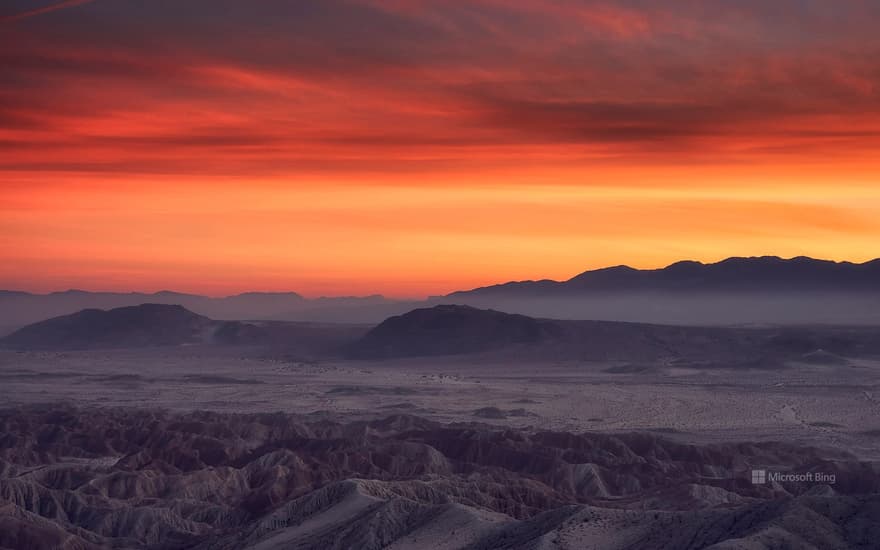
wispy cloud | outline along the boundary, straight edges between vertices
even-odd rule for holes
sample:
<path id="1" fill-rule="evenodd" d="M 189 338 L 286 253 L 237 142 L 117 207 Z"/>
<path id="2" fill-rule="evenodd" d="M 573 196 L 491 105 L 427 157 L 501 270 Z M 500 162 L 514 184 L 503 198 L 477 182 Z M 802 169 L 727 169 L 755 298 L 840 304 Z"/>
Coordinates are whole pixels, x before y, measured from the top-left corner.
<path id="1" fill-rule="evenodd" d="M 12 22 L 47 13 L 62 9 L 81 5 L 93 2 L 95 0 L 66 0 L 61 2 L 38 8 L 33 9 L 15 14 L 0 16 L 0 23 L 5 23 Z"/>
<path id="2" fill-rule="evenodd" d="M 178 10 L 172 18 L 157 2 L 96 3 L 84 9 L 101 17 L 83 18 L 75 10 L 4 27 L 0 64 L 4 69 L 0 91 L 0 170 L 109 171 L 242 174 L 387 172 L 491 169 L 525 162 L 611 164 L 830 162 L 845 158 L 869 168 L 880 145 L 876 24 L 880 19 L 880 2 L 841 0 L 833 9 L 797 10 L 799 0 L 785 0 L 786 18 L 757 0 L 727 3 L 721 15 L 692 0 L 475 0 L 463 4 L 432 0 L 322 0 L 318 2 L 189 0 L 197 9 Z M 54 4 L 1 19 L 22 18 L 95 0 L 54 0 Z"/>

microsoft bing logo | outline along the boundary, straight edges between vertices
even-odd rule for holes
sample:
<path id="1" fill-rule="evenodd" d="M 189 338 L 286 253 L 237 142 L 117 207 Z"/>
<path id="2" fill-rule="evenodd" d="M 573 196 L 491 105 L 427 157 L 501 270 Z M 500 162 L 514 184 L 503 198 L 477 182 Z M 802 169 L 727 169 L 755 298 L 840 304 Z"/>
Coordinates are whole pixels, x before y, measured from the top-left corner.
<path id="1" fill-rule="evenodd" d="M 751 472 L 751 482 L 756 485 L 763 485 L 769 482 L 776 483 L 814 483 L 832 485 L 836 483 L 836 474 L 823 472 L 801 472 L 803 473 L 790 472 L 768 471 L 764 469 L 753 469 Z"/>

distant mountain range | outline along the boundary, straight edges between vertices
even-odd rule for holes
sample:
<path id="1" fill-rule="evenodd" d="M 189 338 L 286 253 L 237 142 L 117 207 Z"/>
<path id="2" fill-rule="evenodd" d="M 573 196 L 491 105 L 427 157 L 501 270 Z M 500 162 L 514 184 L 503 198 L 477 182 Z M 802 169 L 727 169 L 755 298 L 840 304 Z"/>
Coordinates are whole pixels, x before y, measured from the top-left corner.
<path id="1" fill-rule="evenodd" d="M 787 291 L 798 290 L 821 291 L 850 291 L 863 290 L 880 291 L 880 258 L 865 263 L 837 262 L 801 257 L 786 259 L 773 256 L 759 257 L 734 257 L 715 263 L 706 264 L 694 261 L 681 261 L 660 269 L 639 270 L 624 265 L 587 271 L 565 281 L 546 280 L 513 282 L 451 293 L 447 298 L 480 296 L 536 296 L 578 294 L 614 291 L 680 291 L 684 292 L 707 291 Z"/>
<path id="2" fill-rule="evenodd" d="M 88 307 L 110 308 L 145 303 L 153 303 L 182 305 L 206 315 L 222 319 L 273 319 L 277 317 L 295 316 L 299 313 L 313 310 L 355 308 L 379 304 L 397 303 L 401 301 L 387 299 L 380 295 L 363 296 L 327 297 L 308 299 L 295 292 L 249 292 L 223 297 L 214 297 L 169 291 L 146 293 L 95 292 L 72 289 L 48 294 L 36 294 L 19 291 L 0 290 L 0 300 L 21 300 L 23 305 L 33 305 L 61 309 L 78 306 L 85 301 Z"/>
<path id="3" fill-rule="evenodd" d="M 864 263 L 836 262 L 806 258 L 753 257 L 732 258 L 716 263 L 681 261 L 661 269 L 641 270 L 623 266 L 587 271 L 565 281 L 542 280 L 513 282 L 462 291 L 418 301 L 388 299 L 382 296 L 306 298 L 296 293 L 251 292 L 220 298 L 166 291 L 154 293 L 115 293 L 72 290 L 42 294 L 0 289 L 0 335 L 27 324 L 89 308 L 109 309 L 146 303 L 176 304 L 213 319 L 236 320 L 272 320 L 350 323 L 375 323 L 416 308 L 451 303 L 547 318 L 590 319 L 676 324 L 811 323 L 851 324 L 880 324 L 880 259 Z"/>
<path id="4" fill-rule="evenodd" d="M 720 262 L 707 264 L 691 261 L 678 262 L 661 269 L 639 270 L 624 266 L 587 271 L 565 281 L 547 280 L 514 282 L 451 293 L 443 301 L 555 319 L 591 319 L 685 325 L 787 324 L 833 324 L 880 325 L 880 259 L 862 263 L 836 262 L 806 258 L 753 257 L 749 258 L 730 258 Z"/>
<path id="5" fill-rule="evenodd" d="M 0 290 L 0 335 L 27 324 L 57 316 L 69 314 L 85 309 L 110 309 L 147 303 L 157 304 L 180 305 L 201 315 L 220 320 L 271 320 L 361 323 L 375 323 L 388 316 L 408 310 L 416 303 L 389 299 L 378 295 L 359 297 L 325 297 L 309 299 L 294 292 L 251 292 L 225 297 L 213 297 L 168 291 L 146 293 L 90 292 L 76 289 L 46 294 L 33 294 L 28 292 Z"/>
<path id="6" fill-rule="evenodd" d="M 89 309 L 27 325 L 0 340 L 0 346 L 16 350 L 53 350 L 57 351 L 200 345 L 256 347 L 260 352 L 310 360 L 331 358 L 382 359 L 478 354 L 506 362 L 522 360 L 549 360 L 624 361 L 623 370 L 653 368 L 659 363 L 714 368 L 777 368 L 791 362 L 827 365 L 845 365 L 852 359 L 880 356 L 880 329 L 844 327 L 784 327 L 780 328 L 684 327 L 601 321 L 571 321 L 544 319 L 456 305 L 440 305 L 390 317 L 372 329 L 347 325 L 286 322 L 217 321 L 194 313 L 178 305 L 146 304 L 106 310 Z"/>

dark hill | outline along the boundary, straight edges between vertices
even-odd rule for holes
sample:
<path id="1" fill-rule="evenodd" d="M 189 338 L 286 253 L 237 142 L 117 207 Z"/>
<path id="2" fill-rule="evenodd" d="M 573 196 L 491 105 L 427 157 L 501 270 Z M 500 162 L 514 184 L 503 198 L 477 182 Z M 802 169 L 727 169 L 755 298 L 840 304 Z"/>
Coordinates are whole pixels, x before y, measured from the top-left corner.
<path id="1" fill-rule="evenodd" d="M 440 305 L 432 308 L 417 309 L 402 315 L 389 318 L 370 331 L 351 348 L 350 355 L 357 358 L 372 358 L 466 354 L 493 350 L 519 344 L 538 344 L 559 335 L 559 328 L 555 322 L 535 319 L 526 316 L 479 309 L 467 306 Z"/>
<path id="2" fill-rule="evenodd" d="M 0 347 L 22 350 L 73 350 L 175 346 L 190 344 L 206 344 L 259 347 L 304 358 L 337 356 L 340 349 L 363 335 L 368 330 L 366 326 L 277 321 L 273 322 L 258 321 L 250 322 L 214 320 L 197 314 L 179 305 L 153 304 L 142 304 L 106 310 L 87 309 L 68 315 L 53 318 L 26 326 L 0 340 Z"/>
<path id="3" fill-rule="evenodd" d="M 601 321 L 573 321 L 541 319 L 466 306 L 443 305 L 432 308 L 419 309 L 388 319 L 370 331 L 348 348 L 349 358 L 372 359 L 453 355 L 490 352 L 506 360 L 605 360 L 634 362 L 635 367 L 660 361 L 697 366 L 770 368 L 789 362 L 802 362 L 816 352 L 838 354 L 841 358 L 874 357 L 880 355 L 880 329 L 853 327 L 768 327 L 764 328 L 673 326 Z"/>
<path id="4" fill-rule="evenodd" d="M 113 348 L 176 345 L 200 342 L 213 327 L 214 322 L 208 318 L 194 313 L 179 305 L 143 304 L 107 310 L 86 309 L 73 314 L 57 317 L 29 325 L 14 332 L 1 341 L 7 347 L 30 349 L 70 349 Z"/>

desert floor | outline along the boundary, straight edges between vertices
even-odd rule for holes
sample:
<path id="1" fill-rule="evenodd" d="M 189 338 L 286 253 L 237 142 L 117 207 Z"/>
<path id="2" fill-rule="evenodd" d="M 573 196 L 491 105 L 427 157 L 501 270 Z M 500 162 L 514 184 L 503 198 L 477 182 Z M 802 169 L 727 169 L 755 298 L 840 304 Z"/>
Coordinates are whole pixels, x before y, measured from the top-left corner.
<path id="1" fill-rule="evenodd" d="M 182 348 L 51 353 L 0 351 L 0 402 L 3 406 L 44 402 L 69 402 L 79 405 L 157 407 L 175 410 L 199 409 L 232 412 L 278 411 L 321 414 L 341 419 L 411 414 L 447 422 L 477 422 L 545 430 L 622 432 L 637 430 L 658 431 L 668 437 L 694 442 L 779 440 L 850 451 L 865 459 L 880 459 L 880 362 L 855 361 L 847 365 L 781 365 L 776 369 L 686 369 L 665 365 L 629 365 L 594 362 L 545 363 L 497 360 L 478 356 L 369 362 L 339 361 L 305 362 L 286 359 L 256 350 L 194 346 Z"/>

